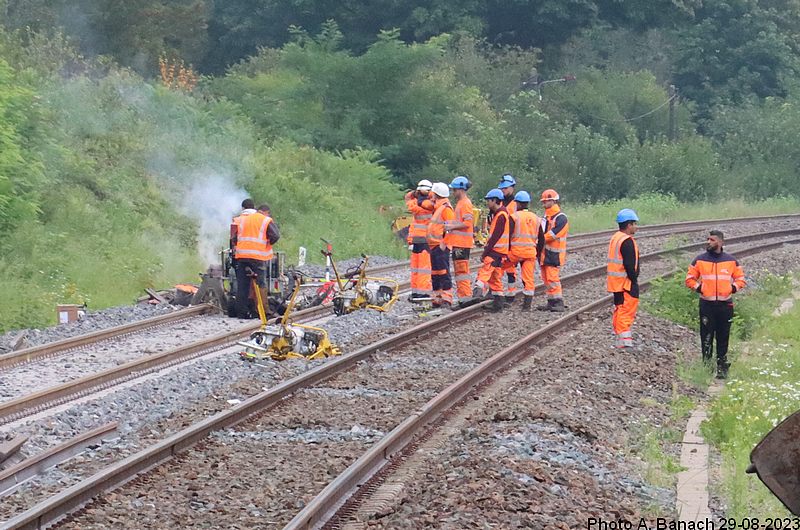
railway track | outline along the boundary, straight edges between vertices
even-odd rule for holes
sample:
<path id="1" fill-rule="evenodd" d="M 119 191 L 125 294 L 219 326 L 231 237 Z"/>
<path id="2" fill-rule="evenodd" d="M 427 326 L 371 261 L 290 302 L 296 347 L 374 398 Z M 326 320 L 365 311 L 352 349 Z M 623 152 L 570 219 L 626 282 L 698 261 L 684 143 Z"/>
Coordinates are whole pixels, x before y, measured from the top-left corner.
<path id="1" fill-rule="evenodd" d="M 343 393 L 350 420 L 336 419 L 343 426 L 354 418 L 372 418 L 371 424 L 387 431 L 396 426 L 389 420 L 382 420 L 372 412 L 382 402 L 391 401 L 398 405 L 391 412 L 390 417 L 409 413 L 454 380 L 464 376 L 486 359 L 486 347 L 466 351 L 454 361 L 452 352 L 421 351 L 418 343 L 407 345 L 411 338 L 417 339 L 420 334 L 436 334 L 435 341 L 452 343 L 464 340 L 464 323 L 480 318 L 491 326 L 469 328 L 501 330 L 494 339 L 509 341 L 516 338 L 504 332 L 534 323 L 544 325 L 552 318 L 547 314 L 512 314 L 513 323 L 498 325 L 501 317 L 482 314 L 474 307 L 426 323 L 345 356 L 328 362 L 253 398 L 229 411 L 219 414 L 119 463 L 8 522 L 7 528 L 26 528 L 49 523 L 80 506 L 100 492 L 112 488 L 203 439 L 210 433 L 236 424 L 277 404 L 282 403 L 279 418 L 272 418 L 269 413 L 248 421 L 248 425 L 255 421 L 254 433 L 276 433 L 281 428 L 292 427 L 291 418 L 301 418 L 315 424 L 328 426 L 332 423 L 330 405 L 332 397 Z M 594 304 L 606 303 L 606 297 L 591 278 L 604 272 L 604 266 L 564 278 L 564 283 L 573 285 L 572 292 L 581 294 L 572 298 L 573 304 L 582 299 L 602 298 Z M 648 270 L 655 268 L 665 272 L 671 268 L 669 260 L 663 258 L 669 251 L 662 251 L 642 258 Z M 363 396 L 347 397 L 348 390 L 359 387 L 359 382 L 380 383 L 371 396 L 384 399 L 370 400 Z M 429 387 L 412 389 L 401 386 L 405 381 L 425 379 Z M 298 452 L 299 461 L 292 463 L 302 470 L 304 461 L 317 461 L 313 454 Z M 374 355 L 379 364 L 388 366 L 382 376 L 376 373 L 376 364 L 359 362 Z M 398 374 L 393 364 L 396 357 L 405 357 L 407 361 Z M 276 442 L 274 438 L 253 441 L 261 446 L 274 447 Z M 764 239 L 764 234 L 755 234 L 737 239 L 742 242 Z M 373 440 L 366 439 L 354 451 L 360 454 Z M 278 457 L 296 454 L 288 444 L 287 450 L 272 455 Z M 315 418 L 302 415 L 301 410 L 319 413 Z M 796 229 L 780 235 L 785 238 L 798 233 Z M 284 401 L 289 396 L 295 396 L 295 403 Z M 287 520 L 285 507 L 279 515 Z M 577 318 L 574 312 L 564 318 Z M 393 352 L 389 357 L 385 352 L 390 348 Z M 269 462 L 258 459 L 269 468 Z M 327 379 L 326 387 L 318 386 Z M 401 384 L 400 388 L 393 388 L 392 384 Z M 355 460 L 352 454 L 345 459 Z M 783 245 L 783 240 L 772 245 Z"/>

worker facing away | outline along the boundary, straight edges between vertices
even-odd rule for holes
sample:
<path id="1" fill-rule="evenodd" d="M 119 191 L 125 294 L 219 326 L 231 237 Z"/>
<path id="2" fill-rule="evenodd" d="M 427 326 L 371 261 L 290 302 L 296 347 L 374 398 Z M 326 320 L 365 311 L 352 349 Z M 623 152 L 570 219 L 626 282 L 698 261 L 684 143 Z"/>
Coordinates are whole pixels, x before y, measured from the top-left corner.
<path id="1" fill-rule="evenodd" d="M 713 347 L 716 340 L 717 378 L 722 379 L 727 377 L 729 365 L 727 358 L 730 330 L 734 312 L 732 295 L 746 286 L 743 270 L 735 258 L 723 250 L 724 236 L 721 231 L 712 230 L 707 239 L 706 252 L 696 257 L 689 266 L 685 282 L 686 286 L 700 294 L 699 309 L 702 356 L 704 361 L 708 363 L 712 361 Z"/>
<path id="2" fill-rule="evenodd" d="M 510 216 L 516 212 L 517 206 L 515 199 L 516 179 L 512 174 L 507 173 L 500 177 L 498 188 L 503 192 L 503 204 Z M 517 281 L 517 267 L 506 260 L 503 266 L 503 271 L 506 276 L 506 288 L 505 292 L 506 302 L 508 305 L 513 304 L 517 291 L 516 283 Z"/>
<path id="3" fill-rule="evenodd" d="M 634 210 L 628 209 L 623 209 L 618 212 L 616 219 L 619 229 L 612 237 L 608 248 L 607 269 L 607 291 L 613 293 L 614 311 L 612 321 L 613 329 L 616 336 L 615 348 L 626 348 L 634 346 L 631 330 L 637 312 L 639 300 L 639 288 L 638 284 L 639 268 L 639 249 L 634 237 L 639 219 Z"/>
<path id="4" fill-rule="evenodd" d="M 560 198 L 559 194 L 553 189 L 548 189 L 543 192 L 540 200 L 545 210 L 544 224 L 545 240 L 545 249 L 540 258 L 541 269 L 547 297 L 547 304 L 536 307 L 538 310 L 560 312 L 565 311 L 560 275 L 560 268 L 565 264 L 566 256 L 567 239 L 569 228 L 568 217 L 562 212 L 559 204 Z"/>
<path id="5" fill-rule="evenodd" d="M 488 289 L 493 298 L 493 303 L 488 309 L 494 312 L 502 311 L 504 304 L 504 296 L 502 279 L 503 265 L 508 258 L 510 238 L 510 234 L 513 229 L 513 223 L 503 202 L 504 198 L 502 191 L 494 189 L 489 191 L 485 197 L 488 208 L 492 215 L 489 238 L 485 246 L 481 257 L 482 265 L 477 274 L 475 296 L 485 296 Z"/>
<path id="6" fill-rule="evenodd" d="M 515 193 L 516 211 L 511 215 L 513 230 L 510 234 L 510 246 L 508 263 L 515 269 L 519 264 L 523 285 L 523 293 L 524 297 L 522 311 L 530 311 L 534 292 L 534 277 L 535 265 L 544 248 L 545 243 L 544 236 L 544 229 L 540 218 L 534 213 L 528 210 L 531 198 L 529 193 L 525 191 Z"/>
<path id="7" fill-rule="evenodd" d="M 427 238 L 428 225 L 433 215 L 434 204 L 429 196 L 432 184 L 429 180 L 422 179 L 418 184 L 416 190 L 408 192 L 405 197 L 406 207 L 413 217 L 413 221 L 409 229 L 408 242 L 411 253 L 410 263 L 411 275 L 411 301 L 418 299 L 429 299 L 432 295 L 431 266 L 431 258 Z"/>
<path id="8" fill-rule="evenodd" d="M 253 318 L 257 316 L 257 311 L 251 311 L 249 297 L 253 277 L 261 293 L 262 299 L 267 300 L 266 285 L 267 265 L 273 258 L 272 246 L 279 240 L 280 236 L 278 228 L 271 218 L 256 210 L 252 199 L 245 199 L 242 203 L 242 211 L 239 216 L 234 218 L 231 225 L 231 247 L 234 251 L 237 284 L 236 289 L 236 316 L 240 318 Z"/>
<path id="9" fill-rule="evenodd" d="M 465 301 L 472 297 L 473 293 L 469 262 L 471 250 L 474 246 L 474 222 L 473 205 L 468 195 L 471 184 L 468 178 L 464 176 L 456 176 L 450 184 L 452 200 L 456 202 L 454 213 L 455 217 L 451 225 L 449 234 L 452 242 L 452 256 L 457 298 L 461 301 Z"/>
<path id="10" fill-rule="evenodd" d="M 450 273 L 450 252 L 452 248 L 452 236 L 450 232 L 451 225 L 455 218 L 454 210 L 449 200 L 450 191 L 448 185 L 438 181 L 432 185 L 431 195 L 434 202 L 434 212 L 427 229 L 427 240 L 430 250 L 432 269 L 433 307 L 451 307 L 453 302 L 452 279 Z"/>

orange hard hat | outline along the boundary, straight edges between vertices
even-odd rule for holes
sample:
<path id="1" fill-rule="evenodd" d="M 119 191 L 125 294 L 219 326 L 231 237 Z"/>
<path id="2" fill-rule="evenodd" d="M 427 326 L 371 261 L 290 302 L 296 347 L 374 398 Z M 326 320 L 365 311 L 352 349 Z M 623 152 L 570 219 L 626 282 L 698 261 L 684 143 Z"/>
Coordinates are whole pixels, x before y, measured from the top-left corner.
<path id="1" fill-rule="evenodd" d="M 547 189 L 542 192 L 542 193 L 540 201 L 543 202 L 547 200 L 553 200 L 558 201 L 560 198 L 557 192 L 553 189 Z"/>

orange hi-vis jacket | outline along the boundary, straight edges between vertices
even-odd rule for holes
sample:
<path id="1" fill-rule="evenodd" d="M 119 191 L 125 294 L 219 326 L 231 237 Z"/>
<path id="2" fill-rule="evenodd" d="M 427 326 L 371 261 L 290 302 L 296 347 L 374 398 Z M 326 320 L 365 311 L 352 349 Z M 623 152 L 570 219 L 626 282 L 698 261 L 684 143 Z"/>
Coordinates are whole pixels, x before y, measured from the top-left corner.
<path id="1" fill-rule="evenodd" d="M 503 200 L 503 204 L 508 212 L 509 215 L 513 215 L 517 210 L 517 203 L 513 198 L 513 193 L 510 201 L 506 204 L 506 199 Z"/>
<path id="2" fill-rule="evenodd" d="M 455 222 L 467 224 L 467 228 L 460 228 L 452 231 L 447 235 L 451 237 L 452 246 L 458 248 L 474 248 L 474 226 L 473 205 L 470 199 L 465 196 L 456 204 L 455 211 Z"/>
<path id="3" fill-rule="evenodd" d="M 434 202 L 429 199 L 419 201 L 413 191 L 406 194 L 405 199 L 408 211 L 413 214 L 413 221 L 409 229 L 408 243 L 423 243 L 427 238 L 427 233 L 428 225 L 432 217 L 434 208 Z"/>
<path id="4" fill-rule="evenodd" d="M 505 226 L 503 232 L 499 237 L 493 247 L 484 249 L 484 254 L 490 250 L 502 255 L 508 255 L 510 242 L 510 227 L 511 221 L 510 216 L 506 210 L 502 209 L 493 215 L 492 222 L 490 227 L 489 238 L 491 240 L 495 234 L 498 219 L 502 217 L 505 219 Z"/>
<path id="5" fill-rule="evenodd" d="M 639 257 L 639 249 L 635 239 L 631 236 L 621 231 L 617 231 L 612 237 L 608 249 L 607 274 L 607 292 L 617 292 L 630 291 L 632 286 L 632 282 L 628 275 L 624 266 L 621 248 L 624 241 L 631 239 L 634 245 L 635 255 L 635 268 L 638 269 Z"/>
<path id="6" fill-rule="evenodd" d="M 686 286 L 694 290 L 700 286 L 701 299 L 709 301 L 729 301 L 733 293 L 745 287 L 746 283 L 743 271 L 737 260 L 729 254 L 722 252 L 718 254 L 708 251 L 694 259 L 689 267 L 685 281 Z"/>
<path id="7" fill-rule="evenodd" d="M 561 212 L 560 207 L 556 204 L 546 210 L 545 239 L 545 251 L 542 258 L 542 264 L 550 266 L 563 266 L 565 262 L 566 257 L 567 237 L 569 229 L 569 225 L 568 220 L 565 214 Z"/>
<path id="8" fill-rule="evenodd" d="M 258 212 L 241 215 L 233 220 L 237 225 L 237 237 L 235 251 L 235 257 L 238 259 L 252 259 L 262 261 L 270 261 L 273 257 L 273 249 L 267 237 L 267 229 L 272 219 Z"/>
<path id="9" fill-rule="evenodd" d="M 438 247 L 443 240 L 447 248 L 452 248 L 452 236 L 446 230 L 447 224 L 455 219 L 455 213 L 448 199 L 443 198 L 436 201 L 436 207 L 432 218 L 427 229 L 427 239 L 428 243 L 431 248 Z"/>
<path id="10" fill-rule="evenodd" d="M 511 214 L 514 221 L 514 228 L 510 238 L 510 254 L 516 257 L 526 259 L 537 258 L 537 245 L 541 223 L 540 218 L 534 213 L 527 210 L 521 210 Z"/>

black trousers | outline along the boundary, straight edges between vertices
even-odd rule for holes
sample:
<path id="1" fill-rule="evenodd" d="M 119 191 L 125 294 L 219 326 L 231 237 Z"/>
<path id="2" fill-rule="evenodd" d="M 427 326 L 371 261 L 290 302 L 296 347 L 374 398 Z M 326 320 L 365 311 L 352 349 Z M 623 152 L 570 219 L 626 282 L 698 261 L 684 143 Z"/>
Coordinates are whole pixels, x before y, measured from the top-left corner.
<path id="1" fill-rule="evenodd" d="M 699 304 L 700 328 L 701 344 L 703 360 L 709 362 L 713 359 L 713 345 L 716 340 L 716 347 L 717 365 L 724 368 L 728 368 L 727 356 L 730 331 L 734 310 L 732 302 L 718 302 L 701 300 Z"/>
<path id="2" fill-rule="evenodd" d="M 246 259 L 236 259 L 236 277 L 237 281 L 236 308 L 236 316 L 240 318 L 252 318 L 257 312 L 256 304 L 251 304 L 249 299 L 251 284 L 251 279 L 248 273 L 248 269 L 257 274 L 257 285 L 261 287 L 266 287 L 266 262 L 261 260 Z M 264 304 L 268 303 L 265 299 Z"/>
<path id="3" fill-rule="evenodd" d="M 450 273 L 450 255 L 447 249 L 443 250 L 437 246 L 431 249 L 432 286 L 434 291 L 448 290 L 452 289 L 452 279 Z"/>

